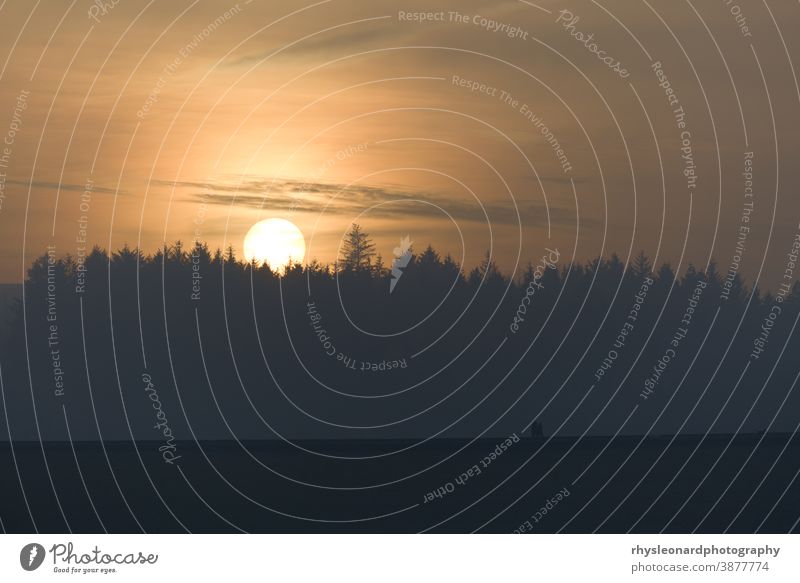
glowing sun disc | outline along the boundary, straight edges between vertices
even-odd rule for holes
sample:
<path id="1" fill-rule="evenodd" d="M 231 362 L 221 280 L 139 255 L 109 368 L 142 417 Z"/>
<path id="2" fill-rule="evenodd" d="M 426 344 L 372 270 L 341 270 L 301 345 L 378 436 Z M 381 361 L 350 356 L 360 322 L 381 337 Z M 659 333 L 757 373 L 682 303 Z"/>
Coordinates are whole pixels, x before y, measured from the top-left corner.
<path id="1" fill-rule="evenodd" d="M 306 249 L 305 241 L 301 231 L 291 221 L 274 218 L 260 221 L 251 227 L 244 239 L 244 255 L 246 260 L 260 265 L 267 264 L 273 269 L 278 269 L 295 262 L 302 262 L 304 258 Z"/>

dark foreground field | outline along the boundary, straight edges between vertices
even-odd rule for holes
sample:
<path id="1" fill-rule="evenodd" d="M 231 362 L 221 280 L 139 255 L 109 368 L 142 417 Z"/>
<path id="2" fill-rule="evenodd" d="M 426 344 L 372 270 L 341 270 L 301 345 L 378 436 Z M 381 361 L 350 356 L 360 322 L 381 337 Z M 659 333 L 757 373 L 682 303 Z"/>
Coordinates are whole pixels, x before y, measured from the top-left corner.
<path id="1" fill-rule="evenodd" d="M 800 446 L 792 435 L 752 435 L 736 437 L 681 437 L 670 443 L 670 438 L 566 439 L 522 439 L 484 466 L 481 462 L 503 440 L 411 442 L 301 442 L 294 446 L 272 442 L 177 444 L 178 459 L 171 465 L 163 462 L 155 442 L 110 443 L 50 444 L 29 443 L 0 446 L 0 473 L 3 477 L 0 516 L 7 532 L 187 532 L 419 532 L 510 532 L 520 528 L 533 532 L 692 532 L 787 532 L 796 529 L 800 511 Z M 481 472 L 467 475 L 476 464 Z"/>

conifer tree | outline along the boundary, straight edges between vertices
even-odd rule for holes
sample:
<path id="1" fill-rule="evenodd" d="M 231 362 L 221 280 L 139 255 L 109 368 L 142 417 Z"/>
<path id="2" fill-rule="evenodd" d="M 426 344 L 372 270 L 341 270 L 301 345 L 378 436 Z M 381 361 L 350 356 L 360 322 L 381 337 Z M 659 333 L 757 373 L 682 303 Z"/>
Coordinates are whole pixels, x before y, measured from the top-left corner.
<path id="1" fill-rule="evenodd" d="M 358 271 L 371 268 L 372 259 L 375 255 L 375 246 L 368 233 L 364 232 L 358 224 L 354 223 L 346 234 L 342 245 L 340 262 L 343 268 L 347 270 Z"/>

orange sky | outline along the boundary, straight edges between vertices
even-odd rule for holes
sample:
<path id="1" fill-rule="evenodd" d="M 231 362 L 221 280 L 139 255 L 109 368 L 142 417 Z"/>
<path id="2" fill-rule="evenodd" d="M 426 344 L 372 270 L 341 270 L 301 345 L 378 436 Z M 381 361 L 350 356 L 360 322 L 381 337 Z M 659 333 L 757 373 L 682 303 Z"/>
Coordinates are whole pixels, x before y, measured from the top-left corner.
<path id="1" fill-rule="evenodd" d="M 59 254 L 78 254 L 82 237 L 105 248 L 139 244 L 149 252 L 164 241 L 203 239 L 213 247 L 231 244 L 240 251 L 245 231 L 260 218 L 281 217 L 295 222 L 305 234 L 311 256 L 330 263 L 346 228 L 356 220 L 375 238 L 379 252 L 389 259 L 400 238 L 409 234 L 417 249 L 429 243 L 473 266 L 490 246 L 501 268 L 511 273 L 518 256 L 535 259 L 546 245 L 582 259 L 616 251 L 623 258 L 642 249 L 663 260 L 704 265 L 712 254 L 726 271 L 741 223 L 744 152 L 753 151 L 755 203 L 743 272 L 757 274 L 769 242 L 763 288 L 779 277 L 798 222 L 798 94 L 788 56 L 798 62 L 797 3 L 746 4 L 747 37 L 724 2 L 577 2 L 568 6 L 543 0 L 536 7 L 517 1 L 436 3 L 443 19 L 417 23 L 400 15 L 433 10 L 427 2 L 217 2 L 122 0 L 102 11 L 92 2 L 10 1 L 3 4 L 0 70 L 0 136 L 8 138 L 0 194 L 0 282 L 19 282 L 29 261 L 54 243 Z M 659 61 L 685 112 L 698 179 L 696 189 L 689 196 L 679 127 L 652 64 Z M 569 32 L 593 33 L 597 46 L 623 64 L 630 75 L 623 79 Z M 519 28 L 516 39 L 490 28 L 488 20 Z M 564 7 L 580 18 L 572 30 L 557 20 Z M 560 159 L 540 129 L 545 124 L 564 152 Z M 773 16 L 782 26 L 787 48 L 776 31 Z"/>

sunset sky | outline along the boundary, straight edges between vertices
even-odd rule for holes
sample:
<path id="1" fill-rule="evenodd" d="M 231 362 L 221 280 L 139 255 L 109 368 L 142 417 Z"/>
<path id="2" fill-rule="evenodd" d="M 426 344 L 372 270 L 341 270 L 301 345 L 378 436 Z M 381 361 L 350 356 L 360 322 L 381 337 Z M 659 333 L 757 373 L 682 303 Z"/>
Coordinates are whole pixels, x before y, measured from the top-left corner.
<path id="1" fill-rule="evenodd" d="M 231 245 L 241 253 L 244 235 L 255 222 L 267 218 L 286 218 L 302 229 L 310 257 L 332 263 L 345 230 L 355 221 L 371 234 L 386 261 L 406 234 L 418 250 L 429 243 L 471 267 L 490 249 L 503 271 L 514 272 L 518 258 L 536 260 L 547 246 L 582 260 L 615 251 L 623 260 L 642 249 L 660 261 L 704 267 L 712 255 L 726 272 L 736 247 L 744 200 L 746 152 L 752 152 L 754 205 L 742 271 L 752 282 L 767 255 L 760 286 L 771 289 L 780 279 L 800 217 L 798 148 L 800 128 L 794 122 L 800 97 L 792 64 L 800 55 L 796 31 L 778 28 L 793 2 L 743 3 L 738 22 L 728 3 L 683 1 L 469 2 L 224 2 L 122 0 L 114 2 L 12 1 L 0 2 L 0 15 L 7 31 L 0 45 L 0 117 L 0 282 L 20 282 L 30 261 L 53 243 L 59 255 L 78 254 L 84 230 L 87 244 L 116 249 L 125 244 L 151 252 L 164 242 L 203 240 L 213 248 Z M 688 187 L 681 129 L 658 70 L 662 70 L 685 117 L 697 183 Z M 627 77 L 605 64 L 576 34 L 592 34 L 597 47 L 624 67 Z M 423 22 L 406 15 L 435 12 Z"/>

